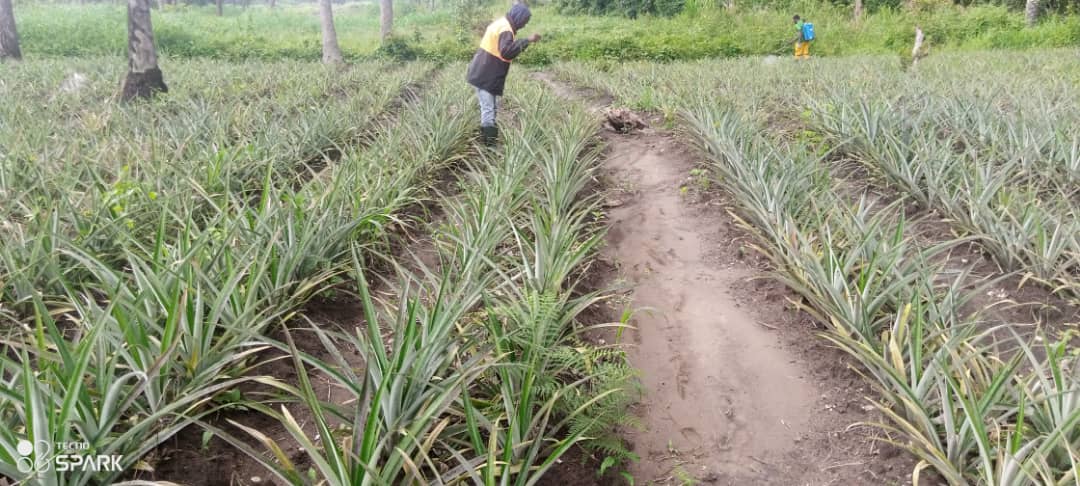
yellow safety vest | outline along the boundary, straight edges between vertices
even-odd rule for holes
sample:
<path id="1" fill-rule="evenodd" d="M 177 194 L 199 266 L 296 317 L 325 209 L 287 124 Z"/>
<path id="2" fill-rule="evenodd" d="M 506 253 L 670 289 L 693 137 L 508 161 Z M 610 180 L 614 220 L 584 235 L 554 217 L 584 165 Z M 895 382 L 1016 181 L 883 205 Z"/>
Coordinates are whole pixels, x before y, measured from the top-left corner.
<path id="1" fill-rule="evenodd" d="M 505 62 L 509 63 L 512 61 L 502 57 L 499 47 L 499 39 L 502 33 L 509 32 L 514 36 L 514 31 L 507 18 L 503 17 L 495 21 L 488 26 L 480 44 L 480 48 L 488 53 Z"/>

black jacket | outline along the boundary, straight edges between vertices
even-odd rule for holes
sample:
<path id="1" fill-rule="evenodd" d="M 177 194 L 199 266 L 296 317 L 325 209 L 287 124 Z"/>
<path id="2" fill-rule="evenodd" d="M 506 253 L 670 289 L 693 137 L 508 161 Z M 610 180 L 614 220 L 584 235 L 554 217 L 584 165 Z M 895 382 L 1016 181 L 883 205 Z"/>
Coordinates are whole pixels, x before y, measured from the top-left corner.
<path id="1" fill-rule="evenodd" d="M 502 96 L 510 63 L 500 59 L 481 48 L 477 50 L 468 68 L 467 80 L 471 85 L 489 92 L 497 96 Z M 502 59 L 511 60 L 529 47 L 529 41 L 525 39 L 515 40 L 515 33 L 529 21 L 529 10 L 521 4 L 514 6 L 506 16 L 514 32 L 503 32 L 498 38 L 498 46 Z"/>

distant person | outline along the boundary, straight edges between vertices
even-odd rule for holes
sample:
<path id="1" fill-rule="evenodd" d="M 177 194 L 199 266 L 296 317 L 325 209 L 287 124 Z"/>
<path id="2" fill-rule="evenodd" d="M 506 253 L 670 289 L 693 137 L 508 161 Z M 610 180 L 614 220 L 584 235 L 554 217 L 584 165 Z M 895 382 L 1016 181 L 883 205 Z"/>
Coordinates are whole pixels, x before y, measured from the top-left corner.
<path id="1" fill-rule="evenodd" d="M 495 21 L 488 26 L 477 51 L 468 68 L 467 81 L 476 88 L 480 108 L 481 128 L 481 137 L 485 146 L 494 146 L 498 138 L 498 129 L 496 123 L 497 98 L 503 95 L 505 81 L 512 60 L 528 48 L 529 44 L 540 41 L 540 35 L 534 33 L 527 39 L 516 39 L 516 33 L 529 22 L 531 15 L 529 8 L 521 2 L 514 5 L 504 17 Z"/>
<path id="2" fill-rule="evenodd" d="M 815 38 L 813 24 L 802 20 L 799 15 L 795 15 L 793 19 L 796 29 L 796 33 L 793 40 L 794 44 L 794 55 L 796 59 L 808 59 L 810 56 L 810 45 Z"/>

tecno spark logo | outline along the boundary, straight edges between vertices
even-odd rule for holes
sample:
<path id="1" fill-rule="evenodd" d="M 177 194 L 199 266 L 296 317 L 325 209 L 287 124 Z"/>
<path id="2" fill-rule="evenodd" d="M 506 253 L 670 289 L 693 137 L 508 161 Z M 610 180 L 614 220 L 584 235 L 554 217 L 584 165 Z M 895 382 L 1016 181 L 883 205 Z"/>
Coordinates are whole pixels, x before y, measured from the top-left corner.
<path id="1" fill-rule="evenodd" d="M 47 472 L 53 470 L 60 472 L 72 472 L 76 471 L 91 472 L 109 471 L 114 472 L 121 471 L 122 467 L 120 463 L 123 457 L 119 455 L 93 455 L 89 453 L 89 445 L 81 442 L 61 443 L 54 443 L 40 440 L 33 442 L 26 440 L 20 440 L 17 445 L 17 451 L 19 456 L 16 460 L 17 469 L 25 474 Z"/>
<path id="2" fill-rule="evenodd" d="M 49 463 L 48 459 L 51 454 L 51 444 L 44 441 L 37 441 L 37 446 L 27 440 L 20 440 L 17 445 L 17 451 L 19 456 L 16 460 L 16 465 L 18 470 L 23 473 L 29 473 L 43 471 L 47 470 Z"/>

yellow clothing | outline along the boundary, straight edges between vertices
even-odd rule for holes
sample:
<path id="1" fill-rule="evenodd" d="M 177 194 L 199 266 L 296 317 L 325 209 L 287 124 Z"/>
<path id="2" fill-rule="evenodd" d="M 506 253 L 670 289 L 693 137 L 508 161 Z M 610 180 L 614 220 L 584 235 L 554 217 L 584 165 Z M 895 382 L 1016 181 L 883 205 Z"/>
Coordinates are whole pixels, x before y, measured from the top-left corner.
<path id="1" fill-rule="evenodd" d="M 512 60 L 503 58 L 500 46 L 500 36 L 504 33 L 509 32 L 512 40 L 515 33 L 509 21 L 506 17 L 502 17 L 489 25 L 481 41 L 480 48 L 495 57 L 507 63 Z"/>
<path id="2" fill-rule="evenodd" d="M 799 41 L 795 43 L 794 54 L 796 59 L 805 58 L 809 58 L 810 56 L 809 50 L 810 46 L 810 42 L 806 41 Z"/>

